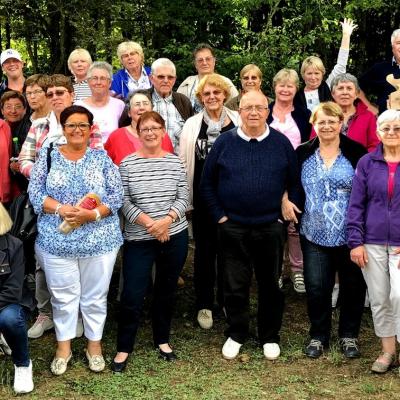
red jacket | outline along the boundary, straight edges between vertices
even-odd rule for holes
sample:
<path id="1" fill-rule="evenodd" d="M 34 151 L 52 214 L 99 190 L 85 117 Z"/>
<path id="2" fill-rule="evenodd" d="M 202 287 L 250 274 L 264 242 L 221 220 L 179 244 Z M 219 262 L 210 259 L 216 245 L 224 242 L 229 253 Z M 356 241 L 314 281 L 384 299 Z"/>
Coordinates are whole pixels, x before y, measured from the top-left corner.
<path id="1" fill-rule="evenodd" d="M 0 119 L 0 202 L 5 203 L 11 201 L 11 182 L 9 166 L 11 154 L 12 145 L 11 144 L 11 132 L 9 126 L 4 120 Z"/>
<path id="2" fill-rule="evenodd" d="M 374 114 L 368 110 L 366 105 L 360 99 L 356 99 L 355 102 L 356 111 L 354 117 L 350 123 L 347 134 L 347 137 L 361 144 L 370 152 L 374 150 L 378 144 L 380 142 L 376 133 L 377 129 L 376 118 Z M 311 138 L 317 136 L 313 127 L 311 134 Z"/>

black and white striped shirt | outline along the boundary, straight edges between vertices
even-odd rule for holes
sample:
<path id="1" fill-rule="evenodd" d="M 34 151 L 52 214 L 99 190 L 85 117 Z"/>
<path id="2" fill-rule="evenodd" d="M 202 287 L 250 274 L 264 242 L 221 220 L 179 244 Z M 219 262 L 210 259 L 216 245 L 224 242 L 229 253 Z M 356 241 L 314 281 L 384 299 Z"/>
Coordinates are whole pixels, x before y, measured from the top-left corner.
<path id="1" fill-rule="evenodd" d="M 73 84 L 74 92 L 74 103 L 77 101 L 81 100 L 85 100 L 87 98 L 92 96 L 92 93 L 87 80 L 82 80 L 84 81 L 78 82 L 75 81 Z"/>
<path id="2" fill-rule="evenodd" d="M 124 189 L 124 198 L 122 210 L 125 220 L 124 236 L 125 240 L 152 240 L 153 236 L 147 233 L 146 228 L 134 222 L 142 212 L 154 219 L 164 218 L 170 211 L 174 211 L 178 216 L 178 220 L 170 225 L 169 232 L 171 236 L 180 232 L 187 228 L 187 222 L 185 216 L 185 212 L 189 204 L 189 194 L 186 173 L 183 165 L 177 156 L 169 153 L 163 157 L 157 158 L 142 158 L 136 154 L 132 154 L 123 159 L 119 168 Z"/>

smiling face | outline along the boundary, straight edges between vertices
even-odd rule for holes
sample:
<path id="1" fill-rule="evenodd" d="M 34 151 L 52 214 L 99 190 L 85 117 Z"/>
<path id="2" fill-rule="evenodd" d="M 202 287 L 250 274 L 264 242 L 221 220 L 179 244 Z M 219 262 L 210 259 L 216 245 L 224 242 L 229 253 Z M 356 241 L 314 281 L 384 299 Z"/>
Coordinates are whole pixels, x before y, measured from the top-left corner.
<path id="1" fill-rule="evenodd" d="M 205 48 L 205 49 L 200 50 L 196 53 L 195 60 L 195 67 L 199 75 L 201 76 L 209 74 L 214 73 L 215 65 L 215 57 L 214 57 L 209 49 Z"/>
<path id="2" fill-rule="evenodd" d="M 341 130 L 342 124 L 341 120 L 336 116 L 331 116 L 326 114 L 322 111 L 318 111 L 313 126 L 321 142 L 330 142 L 338 138 Z"/>
<path id="3" fill-rule="evenodd" d="M 332 96 L 334 100 L 339 106 L 344 107 L 348 107 L 352 105 L 357 97 L 358 93 L 356 88 L 353 82 L 345 81 L 343 82 L 339 82 L 332 90 Z"/>
<path id="4" fill-rule="evenodd" d="M 71 106 L 73 102 L 74 93 L 69 92 L 67 88 L 63 86 L 55 86 L 47 88 L 46 96 L 50 104 L 51 109 L 58 115 L 67 107 Z"/>
<path id="5" fill-rule="evenodd" d="M 392 48 L 393 56 L 394 56 L 397 63 L 400 64 L 400 35 L 397 35 L 394 39 L 393 43 L 392 44 Z"/>
<path id="6" fill-rule="evenodd" d="M 165 130 L 161 124 L 152 118 L 148 118 L 140 124 L 140 129 L 138 129 L 138 136 L 145 150 L 149 150 L 154 151 L 161 150 L 162 141 L 166 133 Z"/>
<path id="7" fill-rule="evenodd" d="M 45 91 L 39 86 L 39 85 L 35 84 L 26 87 L 26 91 L 25 94 L 30 107 L 33 111 L 39 110 L 45 108 L 47 105 L 47 100 Z"/>
<path id="8" fill-rule="evenodd" d="M 97 96 L 105 96 L 103 97 L 109 96 L 109 89 L 111 85 L 111 80 L 108 72 L 104 69 L 99 68 L 95 68 L 91 70 L 91 74 L 88 79 L 88 83 L 92 93 L 92 95 Z"/>
<path id="9" fill-rule="evenodd" d="M 11 98 L 7 100 L 4 103 L 2 110 L 3 115 L 5 120 L 11 123 L 14 123 L 20 121 L 24 117 L 26 110 L 21 100 L 17 98 Z"/>
<path id="10" fill-rule="evenodd" d="M 17 79 L 23 77 L 23 66 L 24 66 L 23 62 L 15 58 L 8 58 L 2 65 L 2 69 L 8 78 L 9 79 Z"/>
<path id="11" fill-rule="evenodd" d="M 89 140 L 90 132 L 90 125 L 86 114 L 75 113 L 69 116 L 66 121 L 63 128 L 64 135 L 66 138 L 68 145 L 75 148 L 86 148 L 88 144 Z"/>
<path id="12" fill-rule="evenodd" d="M 241 79 L 241 83 L 243 91 L 246 92 L 253 90 L 260 90 L 261 86 L 261 82 L 262 82 L 258 74 L 254 70 L 250 70 L 244 74 Z"/>
<path id="13" fill-rule="evenodd" d="M 72 74 L 76 77 L 76 79 L 80 81 L 86 79 L 87 73 L 90 66 L 90 64 L 87 60 L 82 57 L 78 57 L 72 61 L 70 65 L 71 70 Z"/>
<path id="14" fill-rule="evenodd" d="M 383 144 L 384 148 L 400 148 L 400 120 L 395 120 L 393 121 L 388 121 L 383 123 L 379 125 L 377 133 L 379 137 Z"/>
<path id="15" fill-rule="evenodd" d="M 137 93 L 130 99 L 130 106 L 129 115 L 136 124 L 139 118 L 144 112 L 151 111 L 152 109 L 152 104 L 148 97 L 143 94 Z"/>
<path id="16" fill-rule="evenodd" d="M 288 102 L 293 102 L 294 97 L 297 91 L 297 88 L 295 83 L 289 80 L 284 80 L 286 81 L 278 81 L 275 86 L 275 97 L 277 101 Z"/>
<path id="17" fill-rule="evenodd" d="M 261 92 L 252 91 L 245 94 L 242 98 L 240 103 L 239 114 L 241 118 L 242 124 L 241 129 L 247 134 L 251 136 L 255 136 L 260 135 L 265 132 L 266 126 L 266 122 L 268 115 L 269 111 L 268 106 L 268 102 L 266 98 Z"/>
<path id="18" fill-rule="evenodd" d="M 176 75 L 172 68 L 167 66 L 161 66 L 156 69 L 154 74 L 151 74 L 150 79 L 157 93 L 162 97 L 168 97 L 171 93 L 176 80 Z"/>
<path id="19" fill-rule="evenodd" d="M 201 99 L 203 104 L 207 111 L 212 112 L 219 112 L 222 108 L 226 99 L 224 91 L 214 85 L 206 84 L 203 89 L 201 93 Z"/>
<path id="20" fill-rule="evenodd" d="M 303 77 L 305 84 L 305 88 L 308 90 L 313 90 L 318 89 L 322 82 L 323 77 L 323 73 L 319 70 L 311 66 L 306 68 L 304 72 Z"/>

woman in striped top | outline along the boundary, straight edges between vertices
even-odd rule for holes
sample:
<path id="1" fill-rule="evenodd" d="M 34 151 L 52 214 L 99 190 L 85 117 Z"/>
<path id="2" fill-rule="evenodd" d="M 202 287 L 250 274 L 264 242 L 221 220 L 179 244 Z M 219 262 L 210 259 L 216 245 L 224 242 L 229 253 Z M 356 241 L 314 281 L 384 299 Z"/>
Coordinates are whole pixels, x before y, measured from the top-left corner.
<path id="1" fill-rule="evenodd" d="M 117 353 L 112 364 L 112 371 L 123 372 L 128 356 L 132 352 L 141 314 L 144 298 L 151 273 L 153 263 L 156 262 L 156 277 L 154 282 L 152 323 L 154 344 L 160 353 L 161 357 L 169 361 L 174 361 L 176 357 L 169 344 L 169 334 L 172 315 L 173 301 L 178 278 L 186 260 L 188 243 L 187 224 L 185 213 L 188 206 L 189 193 L 184 166 L 178 157 L 163 150 L 161 146 L 163 138 L 166 134 L 164 121 L 158 113 L 151 111 L 143 114 L 137 122 L 137 131 L 143 147 L 123 160 L 119 166 L 124 189 L 124 198 L 122 211 L 125 218 L 123 266 L 124 285 L 121 297 L 121 307 L 118 328 Z"/>

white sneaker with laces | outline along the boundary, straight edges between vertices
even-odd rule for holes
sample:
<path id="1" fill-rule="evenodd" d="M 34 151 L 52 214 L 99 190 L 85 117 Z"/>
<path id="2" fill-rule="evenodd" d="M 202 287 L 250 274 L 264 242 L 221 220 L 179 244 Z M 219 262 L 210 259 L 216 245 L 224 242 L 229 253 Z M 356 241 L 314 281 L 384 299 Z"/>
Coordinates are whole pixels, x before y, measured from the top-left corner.
<path id="1" fill-rule="evenodd" d="M 263 350 L 265 358 L 269 360 L 276 360 L 280 355 L 280 348 L 278 344 L 276 343 L 265 343 L 263 346 Z"/>
<path id="2" fill-rule="evenodd" d="M 212 328 L 213 324 L 213 322 L 212 311 L 208 309 L 201 309 L 200 311 L 199 309 L 197 316 L 197 320 L 201 328 L 205 329 L 209 329 Z"/>
<path id="3" fill-rule="evenodd" d="M 12 354 L 12 350 L 11 349 L 8 345 L 3 335 L 4 334 L 0 334 L 0 349 L 3 353 L 7 355 L 11 355 Z"/>
<path id="4" fill-rule="evenodd" d="M 28 337 L 34 339 L 41 337 L 45 331 L 52 329 L 54 325 L 53 321 L 48 316 L 39 314 L 34 324 L 28 331 Z"/>
<path id="5" fill-rule="evenodd" d="M 292 277 L 293 287 L 296 292 L 301 294 L 306 293 L 305 285 L 304 281 L 304 277 L 302 272 L 295 272 L 297 273 L 293 273 Z"/>
<path id="6" fill-rule="evenodd" d="M 235 359 L 239 353 L 242 344 L 239 343 L 235 341 L 229 337 L 223 346 L 222 350 L 222 354 L 225 359 L 230 360 Z"/>
<path id="7" fill-rule="evenodd" d="M 32 376 L 32 362 L 30 359 L 30 363 L 28 367 L 18 367 L 14 365 L 15 369 L 14 380 L 14 391 L 17 393 L 28 393 L 32 391 L 34 387 Z"/>

